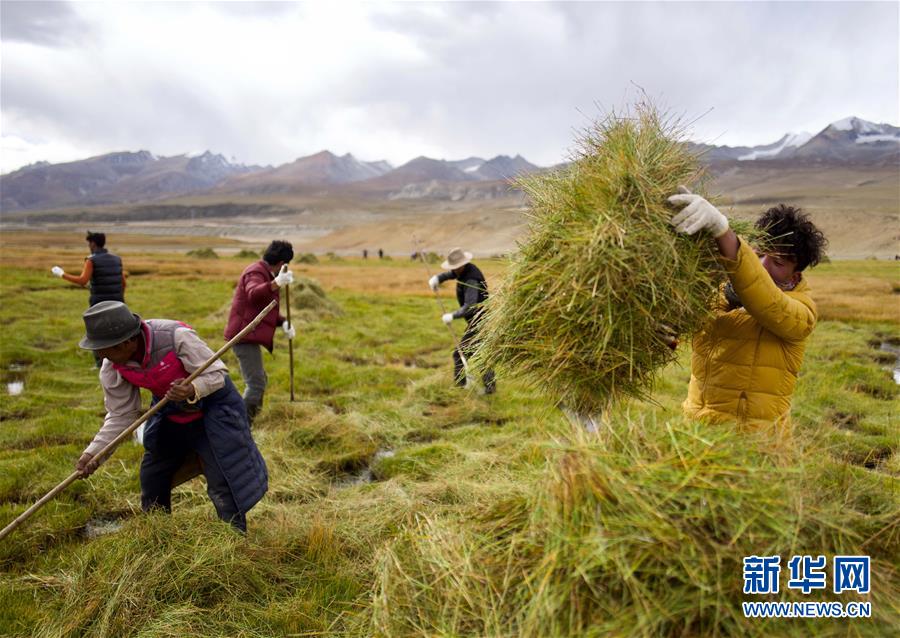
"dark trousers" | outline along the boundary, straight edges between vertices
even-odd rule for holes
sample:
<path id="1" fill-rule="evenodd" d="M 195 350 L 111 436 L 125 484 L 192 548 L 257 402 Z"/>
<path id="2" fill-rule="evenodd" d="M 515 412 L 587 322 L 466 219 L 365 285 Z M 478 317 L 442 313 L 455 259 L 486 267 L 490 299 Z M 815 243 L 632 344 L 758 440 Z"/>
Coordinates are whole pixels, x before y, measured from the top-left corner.
<path id="1" fill-rule="evenodd" d="M 216 509 L 219 518 L 242 532 L 246 532 L 246 517 L 238 509 L 226 479 L 211 448 L 202 420 L 185 424 L 179 424 L 162 418 L 155 426 L 158 430 L 158 448 L 164 452 L 157 454 L 145 451 L 140 470 L 142 510 L 147 511 L 156 508 L 171 512 L 171 495 L 174 476 L 190 454 L 194 451 L 199 458 L 207 483 L 207 492 Z"/>
<path id="2" fill-rule="evenodd" d="M 465 366 L 463 364 L 463 356 L 468 360 L 473 355 L 476 349 L 478 341 L 478 322 L 474 320 L 468 323 L 458 348 L 453 351 L 454 369 L 454 377 L 456 385 L 465 388 L 466 382 Z M 482 380 L 485 388 L 485 393 L 490 394 L 496 391 L 495 376 L 493 370 L 486 370 L 482 376 Z"/>

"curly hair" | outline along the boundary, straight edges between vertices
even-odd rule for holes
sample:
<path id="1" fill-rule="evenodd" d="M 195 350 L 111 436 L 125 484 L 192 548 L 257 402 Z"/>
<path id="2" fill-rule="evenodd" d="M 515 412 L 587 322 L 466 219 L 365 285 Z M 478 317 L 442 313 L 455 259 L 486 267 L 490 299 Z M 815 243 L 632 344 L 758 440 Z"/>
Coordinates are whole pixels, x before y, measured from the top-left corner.
<path id="1" fill-rule="evenodd" d="M 802 271 L 808 267 L 813 267 L 826 258 L 825 251 L 828 242 L 824 235 L 800 208 L 780 204 L 767 210 L 756 222 L 756 227 L 766 233 L 771 239 L 773 247 L 796 260 L 796 271 Z"/>

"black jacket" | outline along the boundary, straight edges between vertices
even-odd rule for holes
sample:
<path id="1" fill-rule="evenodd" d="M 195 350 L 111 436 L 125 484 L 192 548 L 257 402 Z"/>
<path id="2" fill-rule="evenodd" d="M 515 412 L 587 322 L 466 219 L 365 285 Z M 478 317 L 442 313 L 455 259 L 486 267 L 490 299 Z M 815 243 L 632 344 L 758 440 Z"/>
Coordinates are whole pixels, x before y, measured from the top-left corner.
<path id="1" fill-rule="evenodd" d="M 473 263 L 465 264 L 462 274 L 458 277 L 453 270 L 438 274 L 438 279 L 440 283 L 453 279 L 457 279 L 456 294 L 460 308 L 453 313 L 454 319 L 463 318 L 468 322 L 476 318 L 481 311 L 483 302 L 487 300 L 488 296 L 486 280 L 481 271 Z"/>

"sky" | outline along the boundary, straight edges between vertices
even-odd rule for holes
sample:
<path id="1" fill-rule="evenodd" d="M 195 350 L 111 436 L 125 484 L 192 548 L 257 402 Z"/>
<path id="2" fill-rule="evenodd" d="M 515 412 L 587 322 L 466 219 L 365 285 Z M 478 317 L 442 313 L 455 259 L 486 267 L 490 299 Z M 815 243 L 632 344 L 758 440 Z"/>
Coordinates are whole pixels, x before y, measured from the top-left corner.
<path id="1" fill-rule="evenodd" d="M 0 6 L 0 170 L 4 173 L 36 161 L 64 162 L 109 152 L 147 150 L 161 156 L 214 151 L 239 164 L 278 165 L 325 149 L 367 161 L 386 160 L 397 166 L 421 155 L 443 159 L 519 154 L 543 167 L 569 158 L 578 132 L 610 112 L 623 112 L 645 96 L 660 109 L 688 124 L 691 139 L 714 144 L 753 145 L 774 142 L 787 132 L 815 132 L 849 115 L 896 125 L 900 119 L 900 2 L 596 2 L 400 2 L 20 2 L 3 0 Z"/>

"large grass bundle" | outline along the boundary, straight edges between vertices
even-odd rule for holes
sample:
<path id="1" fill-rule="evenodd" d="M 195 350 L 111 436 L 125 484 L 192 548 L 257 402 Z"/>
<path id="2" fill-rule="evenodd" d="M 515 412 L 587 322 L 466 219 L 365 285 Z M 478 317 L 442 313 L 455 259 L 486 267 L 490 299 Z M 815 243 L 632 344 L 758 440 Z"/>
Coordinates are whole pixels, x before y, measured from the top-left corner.
<path id="1" fill-rule="evenodd" d="M 582 636 L 893 636 L 900 611 L 900 585 L 895 565 L 900 546 L 895 478 L 830 461 L 820 448 L 805 453 L 791 467 L 759 453 L 762 437 L 685 421 L 621 422 L 601 441 L 574 441 L 560 447 L 537 490 L 462 516 L 423 518 L 382 553 L 371 619 L 375 635 Z M 870 595 L 831 594 L 831 574 L 827 590 L 804 595 L 787 587 L 789 558 L 796 554 L 833 555 L 870 555 L 873 587 Z M 871 601 L 873 618 L 812 621 L 744 618 L 742 601 Z M 782 556 L 781 590 L 777 596 L 752 596 L 743 594 L 743 557 L 754 555 Z"/>
<path id="2" fill-rule="evenodd" d="M 679 138 L 678 126 L 666 123 L 651 107 L 639 106 L 630 117 L 609 117 L 582 134 L 574 162 L 560 171 L 521 178 L 518 183 L 530 199 L 530 232 L 511 260 L 508 276 L 487 304 L 482 345 L 475 361 L 523 378 L 542 388 L 557 402 L 580 413 L 600 412 L 612 398 L 647 395 L 655 371 L 675 357 L 662 335 L 669 330 L 681 335 L 694 332 L 708 316 L 712 293 L 724 275 L 717 265 L 714 242 L 707 237 L 679 237 L 668 223 L 674 211 L 665 202 L 680 184 L 694 185 L 700 177 L 699 163 Z"/>

